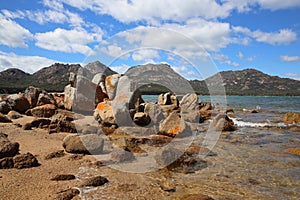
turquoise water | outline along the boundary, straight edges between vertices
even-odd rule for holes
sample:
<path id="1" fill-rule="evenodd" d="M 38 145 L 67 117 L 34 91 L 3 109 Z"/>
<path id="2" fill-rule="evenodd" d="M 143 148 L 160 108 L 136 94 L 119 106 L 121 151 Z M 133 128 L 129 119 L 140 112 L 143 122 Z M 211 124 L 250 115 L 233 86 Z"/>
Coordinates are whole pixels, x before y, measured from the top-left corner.
<path id="1" fill-rule="evenodd" d="M 208 102 L 213 101 L 216 99 L 225 99 L 227 106 L 232 108 L 236 110 L 240 110 L 245 109 L 252 110 L 254 109 L 268 111 L 283 113 L 288 112 L 300 112 L 300 96 L 228 96 L 224 97 L 212 96 L 199 96 L 199 102 L 203 101 L 204 102 Z M 156 102 L 158 97 L 157 95 L 143 95 L 143 99 L 146 101 Z"/>

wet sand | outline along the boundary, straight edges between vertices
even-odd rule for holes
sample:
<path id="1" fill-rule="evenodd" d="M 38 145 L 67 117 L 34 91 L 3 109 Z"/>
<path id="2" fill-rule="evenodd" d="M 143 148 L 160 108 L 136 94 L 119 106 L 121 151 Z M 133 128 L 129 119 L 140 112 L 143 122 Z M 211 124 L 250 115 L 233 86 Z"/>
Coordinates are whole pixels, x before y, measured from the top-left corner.
<path id="1" fill-rule="evenodd" d="M 85 155 L 67 154 L 62 157 L 46 160 L 44 156 L 63 149 L 62 140 L 68 133 L 57 133 L 49 135 L 47 131 L 42 129 L 24 130 L 12 124 L 0 123 L 0 132 L 7 133 L 9 140 L 20 143 L 20 154 L 29 152 L 36 156 L 41 166 L 25 169 L 0 169 L 0 199 L 54 199 L 59 192 L 78 186 L 82 192 L 73 199 L 185 199 L 192 194 L 200 194 L 207 195 L 215 199 L 298 199 L 300 195 L 300 181 L 299 177 L 300 161 L 299 157 L 284 152 L 283 148 L 297 145 L 298 139 L 284 143 L 267 143 L 257 144 L 249 143 L 241 133 L 222 133 L 222 134 L 213 150 L 217 155 L 204 158 L 208 163 L 208 167 L 190 174 L 176 173 L 165 170 L 143 173 L 128 173 L 116 170 L 108 166 L 101 166 L 92 155 Z M 110 181 L 106 185 L 95 188 L 80 188 L 81 183 L 86 179 L 98 175 L 104 176 Z M 56 174 L 72 174 L 76 176 L 76 180 L 64 181 L 50 181 Z M 165 182 L 174 186 L 175 191 L 164 191 L 161 185 Z M 271 130 L 261 129 L 258 133 L 258 137 Z M 295 130 L 292 134 L 297 134 L 298 130 Z M 275 130 L 281 135 L 280 130 Z"/>

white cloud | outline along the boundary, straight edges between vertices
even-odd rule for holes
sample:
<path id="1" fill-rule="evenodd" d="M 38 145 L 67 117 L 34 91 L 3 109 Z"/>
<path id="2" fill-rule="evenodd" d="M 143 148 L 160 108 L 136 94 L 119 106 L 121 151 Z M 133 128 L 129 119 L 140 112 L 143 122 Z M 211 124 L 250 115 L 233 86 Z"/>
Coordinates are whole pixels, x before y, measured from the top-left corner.
<path id="1" fill-rule="evenodd" d="M 256 57 L 245 57 L 243 53 L 242 52 L 238 52 L 237 57 L 241 60 L 253 61 L 255 58 Z"/>
<path id="2" fill-rule="evenodd" d="M 95 52 L 88 46 L 88 44 L 101 41 L 101 33 L 88 33 L 86 30 L 82 29 L 65 30 L 65 29 L 58 28 L 51 32 L 41 33 L 36 33 L 35 37 L 37 41 L 35 46 L 49 50 L 56 51 L 71 53 L 79 53 L 87 55 Z"/>
<path id="3" fill-rule="evenodd" d="M 163 20 L 169 20 L 178 21 L 182 22 L 194 17 L 201 17 L 209 19 L 220 17 L 227 17 L 230 13 L 231 7 L 219 5 L 216 1 L 212 0 L 189 0 L 185 1 L 179 0 L 147 0 L 139 1 L 141 0 L 121 1 L 105 1 L 99 0 L 95 1 L 87 0 L 78 0 L 74 1 L 68 0 L 61 0 L 61 2 L 70 5 L 79 9 L 84 10 L 89 9 L 96 13 L 101 14 L 107 14 L 112 16 L 121 22 L 126 23 L 145 20 L 149 22 L 156 21 L 157 18 Z"/>
<path id="4" fill-rule="evenodd" d="M 232 29 L 234 33 L 241 33 L 248 37 L 255 39 L 258 42 L 262 42 L 274 45 L 277 45 L 288 44 L 296 40 L 297 38 L 297 34 L 291 30 L 287 29 L 281 29 L 277 32 L 264 32 L 259 30 L 253 31 L 252 31 L 249 29 L 244 27 L 236 26 L 238 27 L 233 27 Z"/>
<path id="5" fill-rule="evenodd" d="M 230 60 L 228 56 L 224 54 L 215 54 L 211 57 L 214 57 L 212 58 L 216 60 L 221 64 L 226 64 L 234 67 L 238 67 L 241 65 L 238 63 Z"/>
<path id="6" fill-rule="evenodd" d="M 21 47 L 26 48 L 27 46 L 26 41 L 32 38 L 33 37 L 31 33 L 26 29 L 14 21 L 7 19 L 2 15 L 0 13 L 0 44 L 5 45 L 11 47 Z"/>
<path id="7" fill-rule="evenodd" d="M 134 61 L 138 61 L 151 62 L 154 60 L 152 59 L 159 58 L 159 54 L 157 50 L 147 49 L 141 49 L 139 50 L 138 50 L 132 53 L 132 58 Z"/>
<path id="8" fill-rule="evenodd" d="M 110 68 L 120 74 L 124 74 L 130 67 L 131 66 L 127 65 L 124 64 L 120 66 L 111 66 Z"/>
<path id="9" fill-rule="evenodd" d="M 252 34 L 253 37 L 259 42 L 263 42 L 268 43 L 273 45 L 288 44 L 297 39 L 297 37 L 296 33 L 288 29 L 282 29 L 275 33 L 267 33 L 259 31 L 254 31 Z"/>
<path id="10" fill-rule="evenodd" d="M 57 23 L 61 24 L 68 23 L 72 25 L 70 26 L 76 26 L 76 27 L 80 26 L 84 24 L 84 20 L 76 13 L 73 13 L 67 10 L 41 10 L 33 11 L 29 10 L 21 11 L 19 10 L 15 11 L 1 10 L 1 11 L 5 17 L 12 19 L 20 18 L 22 19 L 26 18 L 37 23 L 42 25 L 50 22 L 53 23 Z"/>
<path id="11" fill-rule="evenodd" d="M 33 73 L 44 67 L 46 67 L 51 65 L 54 63 L 58 62 L 59 61 L 52 60 L 44 57 L 36 56 L 23 56 L 17 55 L 13 53 L 9 53 L 3 52 L 0 51 L 0 68 L 4 69 L 13 68 L 17 68 L 29 73 Z"/>
<path id="12" fill-rule="evenodd" d="M 263 8 L 265 9 L 276 10 L 282 9 L 293 8 L 300 7 L 300 1 L 298 0 L 266 0 L 257 0 L 258 4 Z"/>
<path id="13" fill-rule="evenodd" d="M 300 56 L 293 56 L 284 55 L 280 56 L 281 60 L 285 62 L 296 62 L 300 61 Z"/>

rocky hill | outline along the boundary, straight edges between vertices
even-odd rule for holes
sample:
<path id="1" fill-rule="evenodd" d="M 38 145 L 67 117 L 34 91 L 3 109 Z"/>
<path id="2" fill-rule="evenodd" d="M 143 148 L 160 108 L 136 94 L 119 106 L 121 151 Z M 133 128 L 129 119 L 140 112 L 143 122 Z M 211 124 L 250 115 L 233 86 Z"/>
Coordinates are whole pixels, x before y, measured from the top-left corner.
<path id="1" fill-rule="evenodd" d="M 220 86 L 224 86 L 227 95 L 240 95 L 269 96 L 273 95 L 275 96 L 280 95 L 284 96 L 289 95 L 300 95 L 300 81 L 295 80 L 286 78 L 281 78 L 277 76 L 271 76 L 254 69 L 244 69 L 246 70 L 234 71 L 225 71 L 221 72 L 217 75 L 212 76 L 202 81 L 197 80 L 189 81 L 197 93 L 202 94 L 209 94 L 207 86 L 213 87 Z"/>
<path id="2" fill-rule="evenodd" d="M 225 89 L 227 95 L 254 95 L 259 96 L 284 95 L 295 95 L 300 96 L 300 81 L 286 78 L 281 78 L 277 76 L 271 76 L 254 69 L 244 69 L 246 70 L 234 71 L 224 71 L 219 73 L 204 80 L 193 80 L 189 81 L 194 90 L 199 94 L 208 95 L 213 93 L 208 91 L 208 87 Z M 116 73 L 112 70 L 100 62 L 96 61 L 87 65 L 83 68 L 78 64 L 62 64 L 56 63 L 48 67 L 42 69 L 33 74 L 29 74 L 17 69 L 13 69 L 13 68 L 0 72 L 0 93 L 13 93 L 26 90 L 24 89 L 30 85 L 46 89 L 49 91 L 63 91 L 64 87 L 68 84 L 68 79 L 70 72 L 77 72 L 87 77 L 93 78 L 91 72 L 95 73 L 104 72 L 108 75 Z M 154 81 L 154 83 L 140 88 L 144 94 L 158 94 L 163 91 L 171 90 L 172 84 L 164 87 L 158 81 Z M 132 67 L 127 73 L 133 76 L 136 73 Z M 153 65 L 149 64 L 145 67 L 151 68 L 160 67 L 160 65 Z M 172 71 L 171 67 L 164 67 L 166 75 L 168 70 Z M 157 78 L 162 75 L 156 74 L 154 78 Z M 151 75 L 148 80 L 152 81 L 153 75 Z M 214 94 L 218 94 L 219 91 L 214 91 Z M 183 81 L 174 81 L 177 83 Z M 163 79 L 168 80 L 165 76 Z M 182 76 L 181 78 L 186 81 Z M 178 80 L 182 80 L 179 77 Z"/>
<path id="3" fill-rule="evenodd" d="M 12 68 L 4 71 L 0 72 L 0 93 L 14 93 L 23 91 L 30 85 L 42 88 L 48 91 L 63 91 L 64 87 L 68 84 L 68 80 L 70 72 L 74 72 L 76 73 L 81 66 L 78 64 L 64 64 L 56 63 L 48 67 L 42 69 L 33 74 L 26 73 L 21 70 Z"/>

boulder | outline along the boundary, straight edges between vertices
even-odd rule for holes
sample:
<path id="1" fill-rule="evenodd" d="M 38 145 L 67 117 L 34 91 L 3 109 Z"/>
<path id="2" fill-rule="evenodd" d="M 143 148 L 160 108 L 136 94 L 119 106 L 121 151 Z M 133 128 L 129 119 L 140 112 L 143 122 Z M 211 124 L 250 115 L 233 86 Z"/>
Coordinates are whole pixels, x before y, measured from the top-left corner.
<path id="1" fill-rule="evenodd" d="M 56 102 L 52 95 L 48 93 L 45 91 L 44 91 L 40 93 L 38 99 L 37 104 L 35 105 L 39 106 L 47 104 L 51 104 L 56 105 Z"/>
<path id="2" fill-rule="evenodd" d="M 13 158 L 14 164 L 14 168 L 20 169 L 25 168 L 29 168 L 39 166 L 38 160 L 37 160 L 35 156 L 34 156 L 30 153 L 25 153 L 27 154 L 22 154 L 18 155 Z"/>
<path id="3" fill-rule="evenodd" d="M 90 154 L 99 154 L 103 152 L 104 142 L 103 138 L 101 136 L 95 134 L 91 134 L 87 135 L 80 135 L 82 136 L 76 135 L 69 135 L 63 139 L 63 146 L 67 152 L 71 153 Z"/>
<path id="4" fill-rule="evenodd" d="M 169 114 L 169 116 L 162 122 L 161 123 L 159 129 L 159 134 L 165 135 L 167 136 L 174 137 L 178 135 L 183 136 L 189 136 L 193 133 L 192 132 L 190 128 L 179 115 L 178 113 L 174 112 L 173 112 Z"/>
<path id="5" fill-rule="evenodd" d="M 10 105 L 11 105 L 13 111 L 14 110 L 18 112 L 23 113 L 29 109 L 30 109 L 31 106 L 29 102 L 25 96 L 23 95 L 25 94 L 15 94 L 7 96 L 7 100 Z"/>
<path id="6" fill-rule="evenodd" d="M 175 112 L 179 112 L 178 108 L 180 108 L 176 105 L 173 104 L 169 105 L 160 105 L 163 110 L 163 111 L 167 117 L 170 113 Z"/>
<path id="7" fill-rule="evenodd" d="M 55 93 L 53 94 L 52 95 L 55 101 L 55 105 L 56 104 L 58 108 L 62 109 L 66 108 L 64 106 L 64 100 L 65 96 L 66 95 L 62 94 Z"/>
<path id="8" fill-rule="evenodd" d="M 150 126 L 155 128 L 156 132 L 158 132 L 159 125 L 165 118 L 162 107 L 158 104 L 152 103 L 146 103 L 144 107 L 144 112 L 150 117 L 151 121 L 151 122 Z"/>
<path id="9" fill-rule="evenodd" d="M 0 133 L 0 159 L 7 157 L 12 157 L 18 154 L 19 150 L 19 143 L 15 142 L 12 142 L 8 139 L 6 134 Z"/>
<path id="10" fill-rule="evenodd" d="M 234 131 L 236 130 L 236 126 L 235 128 L 233 121 L 225 114 L 224 114 L 221 113 L 216 116 L 215 116 L 213 120 L 213 124 L 212 124 L 216 131 Z"/>
<path id="11" fill-rule="evenodd" d="M 24 95 L 27 99 L 29 103 L 31 108 L 35 107 L 37 104 L 39 95 L 42 91 L 41 89 L 36 87 L 30 86 L 25 90 Z"/>
<path id="12" fill-rule="evenodd" d="M 198 123 L 200 118 L 200 114 L 198 110 L 198 95 L 196 94 L 186 94 L 182 99 L 179 106 L 180 106 L 180 110 L 181 112 L 180 114 L 183 119 L 187 122 L 196 123 Z"/>
<path id="13" fill-rule="evenodd" d="M 72 87 L 76 87 L 76 82 L 77 74 L 73 72 L 70 72 L 69 78 L 69 82 L 71 86 Z"/>
<path id="14" fill-rule="evenodd" d="M 149 124 L 151 120 L 148 114 L 143 112 L 138 112 L 134 114 L 134 116 L 133 120 L 137 125 L 141 126 L 145 126 Z"/>
<path id="15" fill-rule="evenodd" d="M 51 104 L 46 104 L 44 105 L 38 106 L 34 108 L 30 109 L 30 112 L 32 116 L 37 117 L 43 117 L 47 118 L 52 117 L 55 113 L 56 109 L 57 109 L 55 105 Z"/>
<path id="16" fill-rule="evenodd" d="M 289 124 L 300 123 L 300 113 L 294 112 L 289 112 L 287 113 L 283 116 L 282 120 L 285 124 Z"/>
<path id="17" fill-rule="evenodd" d="M 12 122 L 7 116 L 2 114 L 1 112 L 0 114 L 0 122 L 3 123 L 8 123 Z"/>
<path id="18" fill-rule="evenodd" d="M 67 132 L 70 133 L 76 133 L 77 131 L 75 124 L 75 123 L 71 122 L 74 120 L 74 115 L 72 112 L 65 110 L 57 110 L 55 116 L 54 114 L 51 118 L 51 121 L 49 127 L 49 133 Z"/>
<path id="19" fill-rule="evenodd" d="M 103 91 L 102 87 L 99 86 L 101 85 L 97 85 L 96 90 L 95 103 L 96 105 L 101 102 L 106 101 L 104 100 L 108 99 L 108 95 Z"/>
<path id="20" fill-rule="evenodd" d="M 17 119 L 23 117 L 21 114 L 16 111 L 10 111 L 7 115 L 8 118 L 11 119 Z"/>
<path id="21" fill-rule="evenodd" d="M 64 105 L 65 109 L 70 110 L 72 110 L 73 102 L 75 98 L 76 88 L 72 87 L 71 85 L 67 85 L 64 89 Z"/>
<path id="22" fill-rule="evenodd" d="M 213 105 L 209 102 L 201 102 L 199 105 L 199 109 L 200 109 L 199 111 L 200 115 L 203 120 L 202 121 L 206 120 L 211 118 L 213 107 Z"/>
<path id="23" fill-rule="evenodd" d="M 110 101 L 105 101 L 100 103 L 99 103 L 96 108 L 94 112 L 94 118 L 101 124 L 108 125 L 112 125 L 116 124 L 116 122 L 112 107 L 112 102 Z"/>
<path id="24" fill-rule="evenodd" d="M 105 79 L 105 85 L 106 91 L 108 96 L 110 100 L 114 99 L 116 91 L 117 86 L 120 78 L 122 76 L 119 74 L 112 74 L 114 75 L 107 76 Z"/>
<path id="25" fill-rule="evenodd" d="M 177 107 L 179 106 L 179 102 L 175 94 L 174 94 L 170 92 L 166 92 L 168 93 L 161 94 L 159 95 L 158 100 L 158 104 L 163 105 L 175 105 Z"/>
<path id="26" fill-rule="evenodd" d="M 27 123 L 22 126 L 23 129 L 26 130 L 31 130 L 33 128 L 48 128 L 51 122 L 51 120 L 50 119 L 42 118 L 36 118 L 34 119 L 30 122 Z"/>
<path id="27" fill-rule="evenodd" d="M 1 101 L 0 104 L 0 113 L 6 114 L 12 110 L 12 108 L 10 104 L 6 101 Z"/>
<path id="28" fill-rule="evenodd" d="M 73 104 L 73 108 L 71 108 L 75 111 L 84 112 L 88 112 L 88 113 L 92 112 L 95 108 L 96 104 L 96 98 L 97 98 L 96 94 L 97 88 L 97 84 L 94 83 L 89 79 L 84 76 L 80 75 L 77 75 L 76 90 L 75 99 L 74 97 Z"/>

